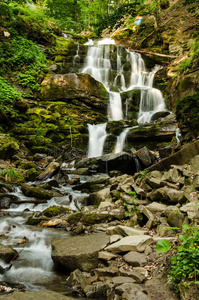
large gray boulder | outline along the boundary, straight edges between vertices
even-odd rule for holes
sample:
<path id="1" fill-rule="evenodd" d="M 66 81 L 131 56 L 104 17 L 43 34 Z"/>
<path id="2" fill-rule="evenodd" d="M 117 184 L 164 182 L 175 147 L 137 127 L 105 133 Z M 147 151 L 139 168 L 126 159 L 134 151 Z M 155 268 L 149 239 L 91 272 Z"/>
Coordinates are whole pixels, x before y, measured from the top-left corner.
<path id="1" fill-rule="evenodd" d="M 152 242 L 153 244 L 153 239 L 151 236 L 145 235 L 139 235 L 135 236 L 128 236 L 123 238 L 119 241 L 110 245 L 104 249 L 107 251 L 109 251 L 115 253 L 125 252 L 132 251 L 144 252 L 145 249 L 148 244 L 149 246 Z"/>
<path id="2" fill-rule="evenodd" d="M 108 243 L 109 240 L 107 235 L 104 233 L 98 233 L 89 235 L 82 236 L 72 237 L 65 239 L 52 240 L 52 258 L 55 264 L 55 266 L 59 267 L 68 271 L 73 271 L 76 269 L 83 271 L 89 271 L 97 267 L 98 263 L 98 252 L 104 249 Z"/>

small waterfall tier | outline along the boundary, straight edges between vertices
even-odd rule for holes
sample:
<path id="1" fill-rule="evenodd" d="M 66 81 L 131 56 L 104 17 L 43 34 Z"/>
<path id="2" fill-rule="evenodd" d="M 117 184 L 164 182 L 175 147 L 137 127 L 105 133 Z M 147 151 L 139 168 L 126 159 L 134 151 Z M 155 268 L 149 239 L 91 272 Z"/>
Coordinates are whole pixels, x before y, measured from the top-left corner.
<path id="1" fill-rule="evenodd" d="M 86 44 L 88 48 L 84 66 L 80 71 L 84 73 L 88 74 L 103 84 L 109 93 L 109 104 L 107 110 L 107 117 L 109 121 L 116 121 L 123 120 L 125 115 L 125 120 L 130 120 L 129 116 L 131 113 L 131 107 L 139 106 L 139 110 L 133 112 L 134 120 L 136 117 L 139 124 L 151 122 L 151 118 L 155 113 L 166 110 L 165 102 L 161 91 L 153 87 L 153 82 L 155 74 L 161 67 L 156 65 L 150 73 L 146 68 L 143 58 L 139 53 L 133 52 L 116 45 L 113 39 L 103 39 L 95 43 L 91 40 Z M 89 125 L 89 133 L 94 136 L 89 138 L 89 146 L 88 157 L 95 157 L 103 154 L 103 150 L 101 140 L 105 141 L 107 134 L 105 134 L 106 129 L 106 125 L 103 124 L 103 139 L 101 131 L 102 129 L 102 124 L 96 125 Z M 138 105 L 131 104 L 136 100 L 132 97 L 133 93 L 139 93 L 139 98 Z M 120 139 L 124 137 L 124 139 L 129 130 L 125 129 L 124 133 Z M 118 139 L 118 143 L 122 144 Z M 95 142 L 95 146 L 91 144 Z M 115 149 L 116 152 L 121 151 Z"/>

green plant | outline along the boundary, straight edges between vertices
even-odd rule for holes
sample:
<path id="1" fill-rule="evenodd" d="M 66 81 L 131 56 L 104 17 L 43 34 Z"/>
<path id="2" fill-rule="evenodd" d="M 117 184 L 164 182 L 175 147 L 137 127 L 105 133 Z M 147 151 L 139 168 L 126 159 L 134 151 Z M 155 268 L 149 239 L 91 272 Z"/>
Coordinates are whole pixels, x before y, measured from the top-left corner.
<path id="1" fill-rule="evenodd" d="M 146 177 L 146 176 L 149 172 L 149 170 L 142 170 L 144 171 L 139 171 L 140 175 L 138 177 L 142 179 Z"/>
<path id="2" fill-rule="evenodd" d="M 190 281 L 196 283 L 194 284 L 199 284 L 199 225 L 195 224 L 195 226 L 183 225 L 183 233 L 178 235 L 178 242 L 177 249 L 174 249 L 176 253 L 171 259 L 171 266 L 168 277 L 169 281 L 173 284 L 176 289 L 178 289 L 178 284 L 182 282 L 185 283 Z M 171 243 L 165 240 L 157 242 L 156 248 L 158 252 L 167 252 L 171 247 Z"/>
<path id="3" fill-rule="evenodd" d="M 125 209 L 125 214 L 124 212 L 125 217 L 131 217 L 134 213 L 136 210 L 136 206 L 137 206 L 134 202 L 132 203 L 128 203 L 124 202 L 123 204 Z M 134 200 L 138 199 L 137 196 L 136 192 L 130 191 L 131 192 L 126 192 L 127 194 L 132 196 L 132 200 Z"/>
<path id="4" fill-rule="evenodd" d="M 17 115 L 17 111 L 14 109 L 14 105 L 17 100 L 22 100 L 22 93 L 20 92 L 15 88 L 11 87 L 7 81 L 2 77 L 0 75 L 0 115 L 8 117 L 13 117 Z"/>
<path id="5" fill-rule="evenodd" d="M 194 60 L 198 61 L 199 57 L 199 40 L 197 40 L 195 41 L 190 44 L 190 48 L 189 57 L 185 60 L 179 64 L 179 72 L 181 72 L 181 73 L 186 70 L 190 68 L 192 65 Z"/>
<path id="6" fill-rule="evenodd" d="M 7 168 L 9 169 L 6 169 L 0 172 L 0 176 L 5 176 L 5 181 L 8 182 L 12 182 L 16 180 L 18 177 L 19 179 L 19 175 L 17 171 L 12 168 Z"/>

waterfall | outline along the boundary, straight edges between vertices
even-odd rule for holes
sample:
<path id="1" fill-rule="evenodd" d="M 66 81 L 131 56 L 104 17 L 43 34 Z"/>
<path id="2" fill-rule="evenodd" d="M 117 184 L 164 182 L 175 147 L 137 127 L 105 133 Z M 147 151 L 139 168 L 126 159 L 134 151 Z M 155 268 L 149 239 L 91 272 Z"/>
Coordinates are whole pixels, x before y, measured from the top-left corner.
<path id="1" fill-rule="evenodd" d="M 123 149 L 126 137 L 128 133 L 128 132 L 131 128 L 130 126 L 129 128 L 125 128 L 121 134 L 117 137 L 117 140 L 115 148 L 114 153 L 118 153 L 123 151 Z"/>
<path id="2" fill-rule="evenodd" d="M 144 61 L 139 53 L 131 52 L 120 47 L 115 44 L 114 40 L 106 38 L 95 43 L 91 40 L 87 41 L 88 49 L 84 67 L 79 71 L 82 73 L 86 73 L 90 75 L 98 81 L 101 82 L 109 93 L 109 103 L 107 112 L 109 121 L 114 121 L 123 120 L 123 112 L 122 107 L 121 92 L 125 92 L 136 90 L 140 90 L 140 102 L 138 116 L 137 120 L 139 124 L 144 123 L 149 123 L 154 113 L 166 110 L 164 99 L 161 92 L 157 89 L 153 88 L 153 82 L 155 73 L 160 69 L 160 66 L 155 66 L 153 70 L 149 73 L 146 69 Z M 92 138 L 89 136 L 89 145 L 88 157 L 91 157 L 101 155 L 103 151 L 103 145 L 107 135 L 105 129 L 107 124 L 99 124 L 97 125 L 89 125 L 89 134 L 92 134 Z M 126 99 L 126 112 L 125 119 L 128 119 L 128 103 L 130 100 Z M 124 141 L 129 130 L 125 129 Z M 123 134 L 120 138 L 123 138 Z"/>
<path id="3" fill-rule="evenodd" d="M 104 124 L 100 124 L 94 125 L 88 124 L 89 136 L 89 143 L 88 158 L 96 157 L 101 156 L 103 152 L 103 148 L 105 140 L 107 135 L 106 130 L 106 123 L 102 123 Z"/>

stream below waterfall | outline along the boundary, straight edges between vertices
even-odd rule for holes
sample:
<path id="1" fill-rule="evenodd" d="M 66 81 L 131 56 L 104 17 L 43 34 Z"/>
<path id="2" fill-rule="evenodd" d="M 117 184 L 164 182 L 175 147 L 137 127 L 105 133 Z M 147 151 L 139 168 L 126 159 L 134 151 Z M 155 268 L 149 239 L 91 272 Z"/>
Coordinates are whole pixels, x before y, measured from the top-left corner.
<path id="1" fill-rule="evenodd" d="M 65 288 L 67 274 L 58 273 L 54 268 L 54 264 L 51 257 L 51 242 L 53 239 L 66 238 L 70 236 L 70 233 L 63 229 L 45 228 L 25 224 L 27 220 L 34 212 L 40 212 L 53 205 L 62 205 L 67 206 L 76 211 L 76 208 L 73 201 L 70 204 L 69 195 L 72 195 L 73 199 L 81 199 L 89 195 L 73 189 L 73 185 L 60 185 L 59 190 L 64 195 L 61 197 L 55 197 L 41 204 L 36 205 L 28 202 L 34 200 L 34 198 L 24 196 L 19 187 L 15 187 L 15 191 L 8 194 L 18 197 L 22 203 L 23 200 L 25 203 L 15 204 L 11 204 L 10 208 L 2 210 L 1 220 L 0 227 L 1 244 L 5 245 L 9 245 L 19 253 L 21 251 L 18 258 L 14 261 L 13 261 L 11 269 L 0 276 L 0 282 L 3 281 L 11 283 L 19 283 L 24 285 L 27 290 L 32 291 L 37 291 L 43 289 L 47 289 L 62 293 L 66 292 L 66 286 Z M 80 176 L 81 183 L 92 180 L 92 176 Z M 49 180 L 45 181 L 39 182 L 30 182 L 30 184 L 38 185 L 43 184 Z M 8 266 L 3 260 L 0 260 L 0 265 L 4 268 Z M 28 238 L 27 242 L 23 244 L 19 243 L 22 238 Z M 62 164 L 66 172 L 67 172 L 67 164 Z M 69 181 L 74 175 L 68 175 Z"/>
<path id="2" fill-rule="evenodd" d="M 108 121 L 128 120 L 128 96 L 126 99 L 126 113 L 124 118 L 124 115 L 121 94 L 125 92 L 132 92 L 136 90 L 140 90 L 139 110 L 137 116 L 137 120 L 138 124 L 150 123 L 152 117 L 155 113 L 167 110 L 166 109 L 165 102 L 161 91 L 153 87 L 153 84 L 155 73 L 162 67 L 156 64 L 150 72 L 146 69 L 143 58 L 139 53 L 133 52 L 116 45 L 114 40 L 106 38 L 95 43 L 91 40 L 87 43 L 88 49 L 83 69 L 80 69 L 81 73 L 86 73 L 90 75 L 98 81 L 101 82 L 109 93 L 109 103 L 107 111 L 107 115 Z M 103 148 L 107 136 L 106 129 L 106 123 L 102 124 L 88 124 L 89 136 L 89 141 L 88 158 L 100 156 L 103 154 Z M 124 130 L 118 138 L 114 151 L 114 153 L 122 152 L 126 136 L 131 128 L 124 128 Z M 115 51 L 116 53 L 116 60 L 115 57 Z"/>

